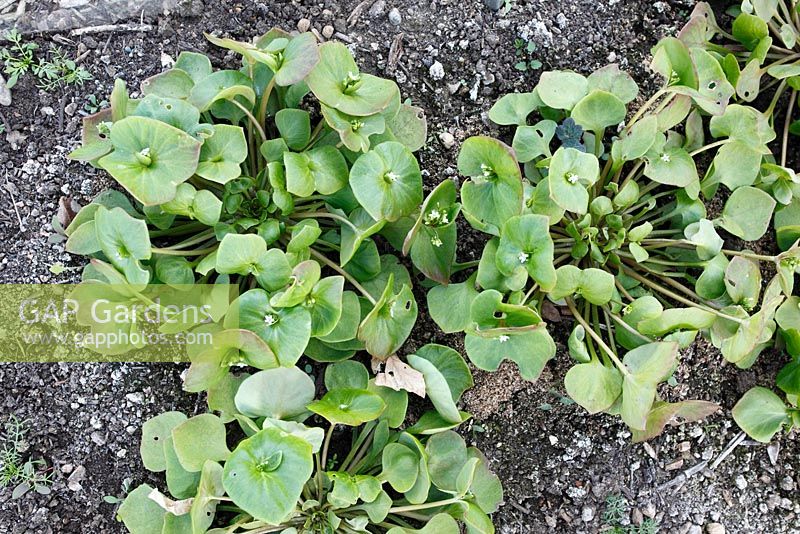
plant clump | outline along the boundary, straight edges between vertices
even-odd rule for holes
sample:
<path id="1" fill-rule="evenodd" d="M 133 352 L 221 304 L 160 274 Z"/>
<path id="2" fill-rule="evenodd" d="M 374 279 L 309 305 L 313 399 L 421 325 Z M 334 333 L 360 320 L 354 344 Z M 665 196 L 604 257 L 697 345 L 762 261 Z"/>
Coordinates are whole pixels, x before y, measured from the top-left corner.
<path id="1" fill-rule="evenodd" d="M 669 37 L 655 47 L 652 68 L 663 75 L 666 84 L 633 113 L 629 108 L 640 92 L 632 78 L 613 64 L 586 76 L 570 71 L 545 72 L 532 92 L 504 95 L 488 113 L 492 122 L 515 129 L 511 146 L 485 135 L 466 139 L 458 157 L 459 172 L 468 178 L 461 187 L 461 205 L 448 198 L 472 227 L 489 236 L 478 265 L 444 264 L 427 299 L 433 318 L 445 332 L 465 332 L 466 353 L 478 368 L 493 371 L 505 358 L 516 362 L 524 379 L 535 380 L 557 350 L 545 322 L 565 314 L 575 321 L 567 345 L 575 364 L 564 377 L 567 393 L 590 413 L 617 413 L 632 430 L 635 440 L 650 439 L 674 419 L 696 420 L 716 411 L 717 405 L 703 401 L 666 402 L 658 393 L 659 385 L 669 379 L 679 363 L 680 353 L 700 335 L 708 337 L 729 363 L 747 369 L 775 339 L 777 330 L 786 331 L 800 249 L 789 236 L 781 242 L 785 251 L 774 256 L 725 247 L 726 240 L 758 241 L 769 229 L 777 205 L 774 174 L 791 172 L 775 161 L 768 146 L 777 138 L 768 116 L 734 100 L 736 92 L 719 53 Z M 773 265 L 778 274 L 763 287 L 760 262 Z M 465 282 L 448 283 L 448 274 L 469 268 Z M 723 209 L 717 214 L 707 207 L 711 200 L 722 199 Z M 433 195 L 453 188 L 444 182 Z M 455 229 L 447 242 L 455 243 Z"/>
<path id="2" fill-rule="evenodd" d="M 473 379 L 460 353 L 440 345 L 426 345 L 401 361 L 397 355 L 414 326 L 418 312 L 408 269 L 376 239 L 381 234 L 393 245 L 398 221 L 415 221 L 419 235 L 441 236 L 437 249 L 449 243 L 454 213 L 429 201 L 423 207 L 422 178 L 414 152 L 426 142 L 426 123 L 420 109 L 402 102 L 396 83 L 361 72 L 346 46 L 332 42 L 319 45 L 312 34 L 291 35 L 276 29 L 250 43 L 208 36 L 211 41 L 242 56 L 242 68 L 215 70 L 205 55 L 183 51 L 173 68 L 144 81 L 137 96 L 119 79 L 110 97 L 110 107 L 84 119 L 83 144 L 70 157 L 107 171 L 134 199 L 112 189 L 102 193 L 64 228 L 67 251 L 92 258 L 72 296 L 79 302 L 112 296 L 111 305 L 130 307 L 131 314 L 111 326 L 133 333 L 140 328 L 145 303 L 169 314 L 170 301 L 149 302 L 146 287 L 175 289 L 179 304 L 190 300 L 208 307 L 205 317 L 174 316 L 159 332 L 213 334 L 213 345 L 198 336 L 186 344 L 190 366 L 184 378 L 184 390 L 207 393 L 209 412 L 189 418 L 178 412 L 163 413 L 144 424 L 141 453 L 146 469 L 166 473 L 168 496 L 144 484 L 129 493 L 117 512 L 131 532 L 392 532 L 459 532 L 458 521 L 478 532 L 494 532 L 488 515 L 495 511 L 503 492 L 482 455 L 451 430 L 471 417 L 456 406 Z M 430 399 L 434 407 L 403 431 L 409 391 Z M 296 367 L 304 356 L 323 365 L 326 394 L 317 399 L 312 366 Z M 126 341 L 94 349 L 116 355 L 139 348 L 135 343 Z M 371 356 L 375 378 L 352 356 L 364 351 Z M 96 334 L 106 333 L 107 326 L 81 316 Z M 428 248 L 411 245 L 412 258 L 428 258 Z M 434 277 L 441 262 L 430 260 L 423 268 Z M 349 446 L 332 444 L 333 434 L 342 435 Z"/>

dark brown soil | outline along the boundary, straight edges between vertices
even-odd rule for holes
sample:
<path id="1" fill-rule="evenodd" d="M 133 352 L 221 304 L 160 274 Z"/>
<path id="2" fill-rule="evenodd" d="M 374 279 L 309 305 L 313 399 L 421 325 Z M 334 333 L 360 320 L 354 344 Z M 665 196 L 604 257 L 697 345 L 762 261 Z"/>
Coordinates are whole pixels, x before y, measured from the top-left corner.
<path id="1" fill-rule="evenodd" d="M 429 142 L 419 155 L 428 188 L 456 173 L 455 161 L 459 143 L 474 134 L 503 135 L 486 119 L 486 112 L 500 94 L 532 89 L 540 71 L 516 71 L 515 38 L 535 41 L 544 69 L 571 68 L 585 73 L 614 60 L 634 75 L 646 93 L 658 84 L 647 68 L 649 50 L 658 39 L 682 25 L 694 1 L 578 0 L 512 0 L 509 14 L 493 13 L 482 0 L 270 1 L 184 1 L 171 13 L 144 20 L 153 24 L 152 31 L 103 33 L 77 38 L 50 34 L 35 37 L 42 47 L 57 41 L 74 56 L 87 52 L 82 63 L 96 78 L 82 87 L 48 93 L 37 90 L 28 78 L 14 88 L 12 106 L 0 110 L 6 133 L 0 139 L 0 283 L 49 283 L 75 280 L 81 262 L 47 239 L 53 234 L 50 222 L 61 196 L 68 195 L 84 204 L 110 183 L 100 172 L 66 160 L 64 155 L 77 145 L 81 111 L 92 93 L 100 100 L 109 94 L 115 78 L 124 78 L 132 87 L 161 69 L 161 53 L 175 57 L 181 49 L 210 53 L 218 65 L 233 64 L 233 57 L 208 45 L 201 34 L 210 30 L 229 37 L 250 38 L 278 25 L 291 30 L 305 17 L 318 32 L 330 24 L 351 46 L 364 70 L 396 79 L 405 95 L 428 112 Z M 662 532 L 699 533 L 711 523 L 722 523 L 729 532 L 798 532 L 800 447 L 796 433 L 781 438 L 777 463 L 770 462 L 766 447 L 747 441 L 713 471 L 706 467 L 683 483 L 663 488 L 684 470 L 714 458 L 739 431 L 729 414 L 738 397 L 754 384 L 769 385 L 785 356 L 765 353 L 752 371 L 743 372 L 724 366 L 717 350 L 702 341 L 683 354 L 677 385 L 661 392 L 670 399 L 701 398 L 721 403 L 723 411 L 701 423 L 670 429 L 647 446 L 631 444 L 629 432 L 613 417 L 588 415 L 566 398 L 561 380 L 570 363 L 563 349 L 535 385 L 522 381 L 509 363 L 493 374 L 475 372 L 476 388 L 465 396 L 466 408 L 476 416 L 463 432 L 485 452 L 504 483 L 507 498 L 494 520 L 500 533 L 595 532 L 611 529 L 604 513 L 609 496 L 622 495 L 627 501 L 620 520 L 637 525 L 651 516 Z M 202 398 L 180 393 L 180 366 L 115 364 L 7 364 L 0 366 L 3 412 L 30 420 L 30 452 L 54 468 L 56 482 L 50 495 L 29 494 L 14 502 L 8 489 L 0 490 L 0 532 L 39 533 L 122 532 L 114 517 L 114 506 L 103 501 L 103 495 L 120 495 L 123 479 L 149 480 L 137 456 L 141 421 L 167 409 L 203 410 Z M 443 336 L 425 314 L 423 291 L 417 292 L 422 318 L 406 348 L 407 352 L 433 341 L 464 349 L 459 336 Z M 482 237 L 467 231 L 460 236 L 460 260 L 473 259 L 480 253 Z M 68 476 L 81 466 L 87 472 L 77 491 L 67 488 Z M 404 50 L 396 64 L 388 64 L 389 48 L 397 40 Z M 446 71 L 443 80 L 434 80 L 429 67 L 438 60 Z M 47 269 L 57 261 L 73 268 L 56 277 Z M 31 3 L 29 9 L 48 12 L 60 2 Z M 455 145 L 447 149 L 439 138 L 445 131 L 454 137 Z M 400 25 L 389 22 L 391 9 L 399 9 Z M 362 14 L 347 22 L 359 5 Z"/>

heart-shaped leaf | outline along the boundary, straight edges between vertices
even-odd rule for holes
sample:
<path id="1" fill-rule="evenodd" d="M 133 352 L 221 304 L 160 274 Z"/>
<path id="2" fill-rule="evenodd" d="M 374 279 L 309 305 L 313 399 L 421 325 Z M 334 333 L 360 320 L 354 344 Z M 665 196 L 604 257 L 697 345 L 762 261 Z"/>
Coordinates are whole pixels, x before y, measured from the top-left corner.
<path id="1" fill-rule="evenodd" d="M 615 126 L 623 122 L 627 113 L 625 103 L 612 93 L 602 90 L 595 89 L 577 103 L 572 110 L 571 116 L 576 123 L 588 131 L 599 132 L 610 126 Z"/>
<path id="2" fill-rule="evenodd" d="M 248 150 L 243 128 L 236 126 L 220 124 L 214 126 L 214 134 L 205 140 L 200 152 L 199 163 L 196 171 L 197 175 L 217 183 L 224 184 L 241 175 L 241 164 L 247 157 Z"/>
<path id="3" fill-rule="evenodd" d="M 527 116 L 543 104 L 536 91 L 528 93 L 514 93 L 506 94 L 497 101 L 488 112 L 489 119 L 499 125 L 514 125 L 525 126 L 527 123 Z"/>
<path id="4" fill-rule="evenodd" d="M 142 427 L 142 438 L 140 448 L 140 453 L 144 467 L 150 471 L 157 472 L 163 471 L 167 468 L 164 452 L 164 442 L 171 437 L 172 428 L 173 429 L 188 419 L 183 413 L 175 411 L 169 411 L 147 420 Z"/>
<path id="5" fill-rule="evenodd" d="M 616 368 L 604 366 L 601 362 L 596 360 L 589 363 L 584 363 L 573 366 L 567 373 L 564 380 L 565 387 L 571 398 L 591 414 L 607 411 L 615 402 L 622 392 L 623 377 Z"/>
<path id="6" fill-rule="evenodd" d="M 225 426 L 217 416 L 212 414 L 201 414 L 185 421 L 172 429 L 172 439 L 176 454 L 183 468 L 191 472 L 201 472 L 206 460 L 215 461 L 224 461 L 228 459 L 230 452 L 227 447 Z"/>
<path id="7" fill-rule="evenodd" d="M 124 274 L 129 283 L 136 285 L 149 283 L 150 273 L 142 267 L 140 260 L 148 260 L 151 256 L 151 247 L 146 223 L 142 220 L 133 218 L 121 208 L 114 208 L 110 210 L 100 205 L 95 215 L 95 229 L 97 241 L 106 257 Z"/>

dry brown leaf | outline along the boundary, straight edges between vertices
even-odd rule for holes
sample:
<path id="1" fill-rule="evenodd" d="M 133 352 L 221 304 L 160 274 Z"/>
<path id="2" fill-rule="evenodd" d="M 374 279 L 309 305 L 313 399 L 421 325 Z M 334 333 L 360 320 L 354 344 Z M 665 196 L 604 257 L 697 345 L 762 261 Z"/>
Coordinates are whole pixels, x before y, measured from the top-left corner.
<path id="1" fill-rule="evenodd" d="M 154 489 L 148 494 L 148 498 L 157 503 L 164 510 L 171 513 L 176 516 L 184 515 L 189 513 L 194 499 L 192 498 L 176 501 L 170 499 L 156 489 Z"/>
<path id="2" fill-rule="evenodd" d="M 376 385 L 388 387 L 397 391 L 404 390 L 417 395 L 423 398 L 425 397 L 425 384 L 424 377 L 422 373 L 414 369 L 402 361 L 395 354 L 384 361 L 385 365 L 384 372 L 377 374 L 375 380 Z M 376 363 L 373 360 L 373 369 Z"/>

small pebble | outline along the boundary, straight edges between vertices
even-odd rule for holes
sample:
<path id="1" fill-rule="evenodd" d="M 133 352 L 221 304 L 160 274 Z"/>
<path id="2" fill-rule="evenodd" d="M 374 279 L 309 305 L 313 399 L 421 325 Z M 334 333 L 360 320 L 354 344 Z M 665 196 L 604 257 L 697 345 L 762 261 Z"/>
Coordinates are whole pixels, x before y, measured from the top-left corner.
<path id="1" fill-rule="evenodd" d="M 310 27 L 310 20 L 306 18 L 303 18 L 299 20 L 297 24 L 297 28 L 300 33 L 303 33 L 308 31 Z"/>
<path id="2" fill-rule="evenodd" d="M 388 18 L 391 24 L 398 26 L 402 23 L 402 16 L 397 8 L 392 8 L 389 13 Z"/>
<path id="3" fill-rule="evenodd" d="M 455 140 L 453 135 L 448 132 L 443 132 L 439 134 L 439 139 L 442 145 L 447 149 L 451 149 L 455 144 Z M 551 436 L 551 444 L 552 440 L 553 436 Z"/>
<path id="4" fill-rule="evenodd" d="M 744 476 L 740 474 L 736 476 L 735 480 L 735 484 L 740 490 L 744 490 L 747 486 L 748 484 Z"/>
<path id="5" fill-rule="evenodd" d="M 589 506 L 583 506 L 581 513 L 581 517 L 582 521 L 587 522 L 591 522 L 595 515 L 595 511 L 593 507 Z"/>
<path id="6" fill-rule="evenodd" d="M 708 523 L 706 526 L 706 530 L 707 534 L 726 534 L 726 529 L 722 524 L 718 523 Z"/>
<path id="7" fill-rule="evenodd" d="M 505 0 L 484 0 L 484 4 L 491 10 L 495 12 L 500 10 L 500 9 L 503 5 Z"/>
<path id="8" fill-rule="evenodd" d="M 795 485 L 793 480 L 792 477 L 787 475 L 781 480 L 780 485 L 781 489 L 788 491 L 790 491 L 794 490 Z"/>
<path id="9" fill-rule="evenodd" d="M 0 105 L 5 106 L 9 106 L 11 103 L 11 93 L 6 84 L 6 82 L 2 75 L 0 75 Z"/>
<path id="10" fill-rule="evenodd" d="M 435 61 L 429 68 L 429 73 L 432 79 L 437 81 L 443 79 L 445 75 L 444 67 L 439 61 Z"/>
<path id="11" fill-rule="evenodd" d="M 324 38 L 329 39 L 333 36 L 334 30 L 333 26 L 329 25 L 325 25 L 322 30 L 322 34 Z"/>
<path id="12" fill-rule="evenodd" d="M 370 8 L 368 12 L 369 16 L 374 18 L 383 14 L 385 10 L 386 4 L 385 0 L 377 0 Z"/>

